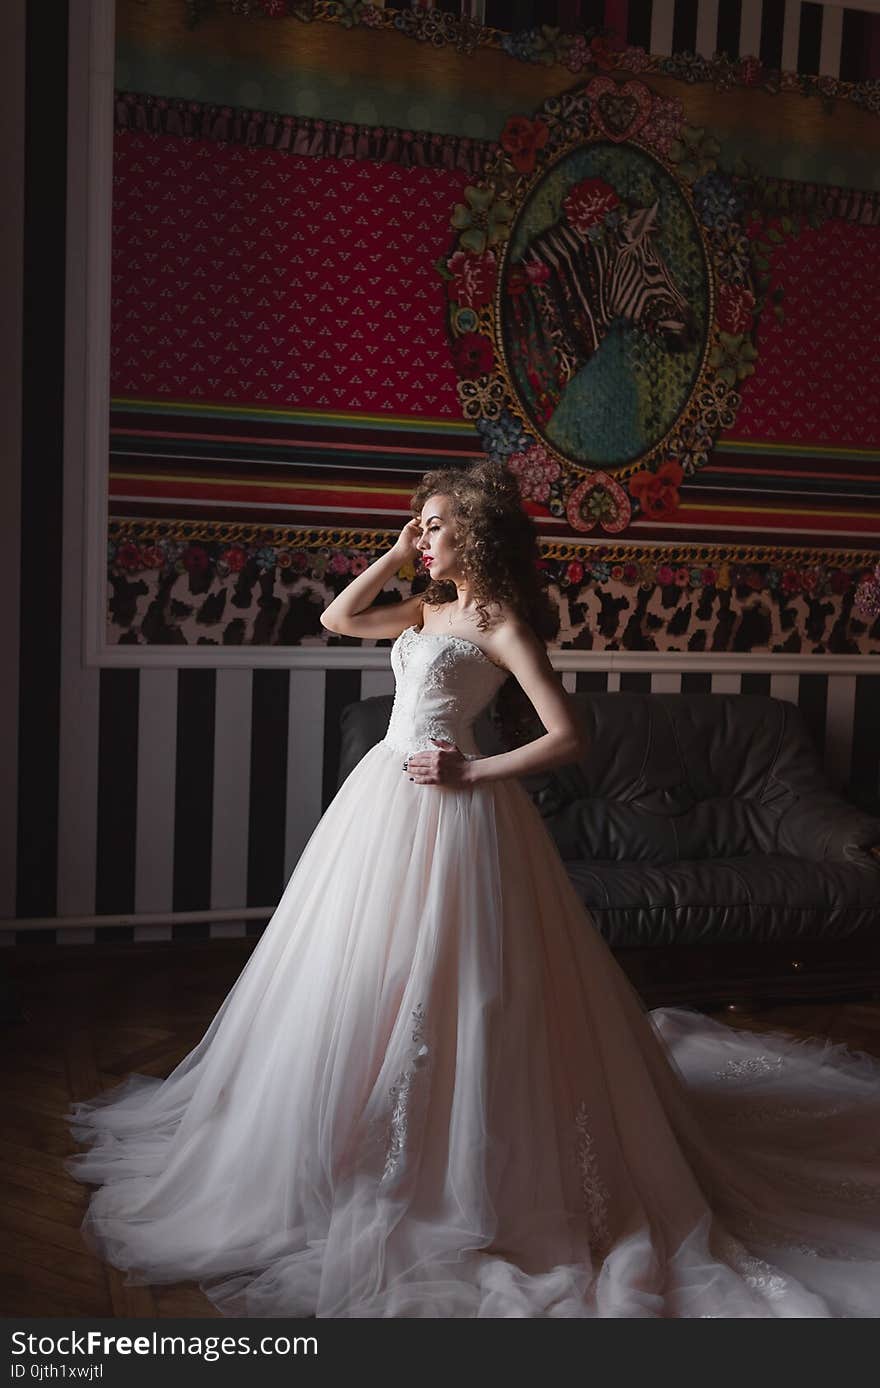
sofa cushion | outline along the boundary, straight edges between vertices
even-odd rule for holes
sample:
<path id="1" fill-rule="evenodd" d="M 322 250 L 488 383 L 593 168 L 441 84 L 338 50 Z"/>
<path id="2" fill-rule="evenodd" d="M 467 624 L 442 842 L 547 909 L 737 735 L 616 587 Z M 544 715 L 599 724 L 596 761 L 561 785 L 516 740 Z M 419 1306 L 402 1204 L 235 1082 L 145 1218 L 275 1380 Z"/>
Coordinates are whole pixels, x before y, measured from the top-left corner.
<path id="1" fill-rule="evenodd" d="M 855 936 L 872 939 L 880 924 L 880 861 L 870 850 L 880 843 L 880 822 L 831 792 L 797 706 L 765 696 L 603 693 L 572 694 L 590 740 L 584 760 L 521 777 L 563 857 L 570 880 L 608 944 L 621 949 L 675 945 L 830 941 Z M 362 700 L 343 709 L 340 783 L 386 729 L 393 700 L 389 694 Z M 506 749 L 494 720 L 495 700 L 473 726 L 478 746 L 487 756 Z M 531 721 L 519 720 L 517 742 L 527 741 L 544 731 L 533 712 Z"/>
<path id="2" fill-rule="evenodd" d="M 723 858 L 778 851 L 779 822 L 801 797 L 827 791 L 824 774 L 797 707 L 784 701 L 758 695 L 635 694 L 623 693 L 573 694 L 588 735 L 588 753 L 576 767 L 546 772 L 530 790 L 547 818 L 564 859 L 668 861 Z M 534 725 L 526 740 L 541 733 Z"/>
<path id="3" fill-rule="evenodd" d="M 571 882 L 609 944 L 616 948 L 677 944 L 842 939 L 863 928 L 876 928 L 880 909 L 880 870 L 860 874 L 845 862 L 814 862 L 786 855 L 753 855 L 744 857 L 726 857 L 718 861 L 692 860 L 653 864 L 642 862 L 570 861 L 565 864 Z"/>

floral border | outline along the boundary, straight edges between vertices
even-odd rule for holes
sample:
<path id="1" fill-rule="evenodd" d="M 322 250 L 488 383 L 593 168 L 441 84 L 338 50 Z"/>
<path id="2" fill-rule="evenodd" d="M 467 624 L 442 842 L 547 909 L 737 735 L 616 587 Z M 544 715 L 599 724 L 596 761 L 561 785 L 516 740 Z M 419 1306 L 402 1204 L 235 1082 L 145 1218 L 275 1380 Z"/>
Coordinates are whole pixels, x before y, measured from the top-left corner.
<path id="1" fill-rule="evenodd" d="M 199 519 L 110 517 L 108 533 L 111 545 L 131 542 L 141 547 L 148 543 L 166 546 L 173 542 L 184 547 L 202 541 L 243 548 L 254 553 L 263 548 L 309 551 L 333 548 L 380 552 L 391 544 L 398 531 L 364 527 L 327 528 L 240 521 L 212 521 Z M 678 541 L 617 541 L 598 544 L 587 540 L 553 538 L 540 540 L 541 557 L 568 560 L 601 556 L 612 562 L 633 559 L 640 561 L 661 555 L 671 556 L 670 562 L 699 562 L 822 566 L 827 568 L 872 569 L 878 563 L 878 551 L 826 546 L 791 546 L 748 543 L 690 543 Z"/>
<path id="2" fill-rule="evenodd" d="M 629 45 L 610 27 L 587 27 L 570 33 L 556 26 L 540 25 L 512 33 L 481 24 L 466 16 L 451 15 L 437 10 L 381 8 L 361 0 L 183 0 L 184 19 L 190 29 L 211 14 L 222 10 L 247 18 L 329 22 L 350 30 L 356 27 L 392 31 L 436 48 L 452 47 L 461 54 L 472 54 L 481 48 L 499 49 L 516 61 L 550 67 L 559 66 L 577 74 L 590 70 L 603 73 L 615 69 L 637 74 L 655 73 L 691 83 L 711 83 L 718 92 L 735 87 L 759 89 L 771 94 L 792 93 L 819 99 L 830 114 L 835 100 L 847 100 L 875 115 L 880 115 L 880 79 L 871 79 L 856 83 L 828 76 L 805 74 L 766 67 L 756 54 L 732 58 L 720 51 L 707 58 L 686 50 L 668 56 L 655 55 L 638 46 Z"/>
<path id="3" fill-rule="evenodd" d="M 206 632 L 220 630 L 220 641 L 206 635 L 199 639 L 207 644 L 244 644 L 248 614 L 256 632 L 250 644 L 298 644 L 303 636 L 321 634 L 314 603 L 339 592 L 390 545 L 394 534 L 381 530 L 304 528 L 223 522 L 118 518 L 110 521 L 108 543 L 109 621 L 127 632 L 122 641 L 134 640 L 138 604 L 151 595 L 139 629 L 147 644 L 186 644 L 177 633 L 182 622 L 192 620 Z M 658 591 L 662 608 L 675 608 L 684 596 L 705 603 L 731 594 L 742 601 L 759 594 L 781 609 L 797 596 L 811 602 L 829 598 L 841 601 L 841 615 L 863 623 L 871 640 L 880 639 L 880 566 L 876 552 L 742 545 L 626 544 L 596 544 L 554 539 L 540 542 L 542 580 L 573 602 L 582 603 L 589 589 L 608 593 L 610 585 L 650 594 Z M 396 579 L 419 586 L 425 576 L 411 563 L 401 566 Z M 290 595 L 289 610 L 278 640 L 258 640 L 258 634 L 277 637 L 285 591 Z M 307 585 L 320 584 L 318 597 Z"/>
<path id="4" fill-rule="evenodd" d="M 854 608 L 864 620 L 873 620 L 880 617 L 880 562 L 874 567 L 873 574 L 865 575 L 856 588 L 854 603 Z"/>

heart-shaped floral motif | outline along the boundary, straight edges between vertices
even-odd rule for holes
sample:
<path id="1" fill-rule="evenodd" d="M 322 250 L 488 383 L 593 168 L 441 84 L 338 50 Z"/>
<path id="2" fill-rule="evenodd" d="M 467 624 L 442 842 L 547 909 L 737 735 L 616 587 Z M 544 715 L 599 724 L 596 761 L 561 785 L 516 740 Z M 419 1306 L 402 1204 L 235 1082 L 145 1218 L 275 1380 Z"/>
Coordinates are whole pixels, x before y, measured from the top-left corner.
<path id="1" fill-rule="evenodd" d="M 623 142 L 634 137 L 650 116 L 653 100 L 651 90 L 643 83 L 631 80 L 620 85 L 604 75 L 593 79 L 587 86 L 587 94 L 593 104 L 593 122 L 607 138 L 615 142 Z"/>
<path id="2" fill-rule="evenodd" d="M 618 533 L 626 528 L 631 518 L 631 508 L 628 495 L 622 486 L 607 474 L 597 471 L 578 484 L 569 496 L 566 505 L 566 516 L 573 529 L 584 533 L 593 529 L 597 524 L 608 533 Z"/>

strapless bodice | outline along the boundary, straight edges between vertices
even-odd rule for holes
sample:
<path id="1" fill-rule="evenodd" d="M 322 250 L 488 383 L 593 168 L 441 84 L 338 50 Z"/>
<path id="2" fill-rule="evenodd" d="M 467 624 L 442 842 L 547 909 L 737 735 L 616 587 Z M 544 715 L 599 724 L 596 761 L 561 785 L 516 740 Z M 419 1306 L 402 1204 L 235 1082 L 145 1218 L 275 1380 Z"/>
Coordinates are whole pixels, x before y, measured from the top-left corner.
<path id="1" fill-rule="evenodd" d="M 396 680 L 394 701 L 384 743 L 404 753 L 433 749 L 432 738 L 453 741 L 468 758 L 482 756 L 473 735 L 473 724 L 503 684 L 509 672 L 495 662 L 474 643 L 450 633 L 426 632 L 413 626 L 403 631 L 391 647 L 391 664 Z"/>

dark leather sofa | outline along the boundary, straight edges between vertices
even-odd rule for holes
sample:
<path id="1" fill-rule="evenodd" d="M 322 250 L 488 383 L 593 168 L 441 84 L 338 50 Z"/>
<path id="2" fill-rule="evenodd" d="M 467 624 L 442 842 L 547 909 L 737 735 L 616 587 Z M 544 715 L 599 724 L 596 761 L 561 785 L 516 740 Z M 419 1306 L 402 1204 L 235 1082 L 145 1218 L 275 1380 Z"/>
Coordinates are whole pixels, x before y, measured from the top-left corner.
<path id="1" fill-rule="evenodd" d="M 798 709 L 790 703 L 762 695 L 585 693 L 571 695 L 589 735 L 590 751 L 582 762 L 522 778 L 556 843 L 572 881 L 596 925 L 647 1001 L 751 1006 L 761 999 L 872 994 L 880 988 L 880 823 L 831 790 Z M 366 751 L 384 735 L 393 700 L 390 695 L 362 700 L 343 709 L 340 783 Z M 477 744 L 488 755 L 544 732 L 533 711 L 521 715 L 514 735 L 502 734 L 495 702 L 474 725 Z"/>

